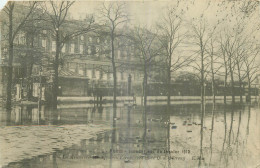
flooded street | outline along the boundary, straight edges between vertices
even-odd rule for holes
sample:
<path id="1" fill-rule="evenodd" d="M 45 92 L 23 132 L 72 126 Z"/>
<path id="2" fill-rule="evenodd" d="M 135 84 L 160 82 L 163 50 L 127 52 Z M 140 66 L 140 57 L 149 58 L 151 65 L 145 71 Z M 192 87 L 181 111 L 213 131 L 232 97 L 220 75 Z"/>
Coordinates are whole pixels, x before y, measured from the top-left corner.
<path id="1" fill-rule="evenodd" d="M 94 107 L 91 105 L 61 105 L 57 111 L 53 111 L 43 106 L 40 111 L 34 106 L 15 106 L 10 114 L 2 109 L 0 115 L 0 152 L 1 150 L 0 160 L 1 166 L 5 168 L 15 168 L 19 167 L 30 168 L 56 168 L 60 167 L 77 168 L 124 168 L 143 167 L 141 168 L 200 167 L 234 167 L 238 168 L 255 167 L 259 166 L 260 151 L 259 136 L 260 126 L 259 122 L 260 117 L 259 112 L 260 110 L 258 105 L 252 104 L 237 105 L 211 104 L 206 104 L 204 118 L 201 118 L 200 104 L 185 104 L 181 103 L 172 105 L 169 111 L 166 105 L 150 105 L 145 108 L 142 106 L 136 106 L 118 105 L 117 109 L 113 109 L 110 105 L 104 105 L 101 107 Z"/>

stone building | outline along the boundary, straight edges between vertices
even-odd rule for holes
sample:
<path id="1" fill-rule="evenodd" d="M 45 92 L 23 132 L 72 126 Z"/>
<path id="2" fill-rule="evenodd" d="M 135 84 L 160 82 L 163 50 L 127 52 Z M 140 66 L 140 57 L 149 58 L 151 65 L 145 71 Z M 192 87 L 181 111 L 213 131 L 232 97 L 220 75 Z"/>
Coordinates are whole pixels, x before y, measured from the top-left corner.
<path id="1" fill-rule="evenodd" d="M 60 58 L 59 79 L 59 96 L 91 96 L 100 94 L 106 96 L 113 96 L 113 77 L 110 57 L 111 55 L 110 44 L 110 40 L 108 36 L 100 34 L 96 32 L 90 32 L 85 34 L 81 34 L 70 39 L 65 42 L 61 50 Z M 54 76 L 53 66 L 53 62 L 56 50 L 56 43 L 51 31 L 44 27 L 43 23 L 37 23 L 43 25 L 33 36 L 31 30 L 22 29 L 17 35 L 14 41 L 13 82 L 13 95 L 17 100 L 26 99 L 30 95 L 34 98 L 38 98 L 40 91 L 39 87 L 42 87 L 43 94 L 52 88 L 53 74 Z M 142 76 L 140 72 L 138 60 L 135 56 L 136 53 L 134 44 L 129 39 L 120 37 L 116 39 L 115 48 L 115 53 L 117 69 L 118 92 L 118 96 L 129 95 L 129 86 L 134 88 L 131 94 L 141 93 L 142 85 Z M 6 36 L 8 32 L 8 28 L 6 24 L 1 24 L 1 60 L 1 66 L 0 75 L 1 79 L 0 96 L 4 98 L 6 94 L 6 74 L 5 70 L 7 65 L 8 57 L 8 45 Z M 84 22 L 84 20 L 67 20 L 65 30 L 73 31 L 79 22 Z M 100 29 L 102 29 L 102 25 L 94 25 Z M 5 19 L 1 19 L 1 23 L 5 22 Z M 133 82 L 129 85 L 129 81 Z"/>

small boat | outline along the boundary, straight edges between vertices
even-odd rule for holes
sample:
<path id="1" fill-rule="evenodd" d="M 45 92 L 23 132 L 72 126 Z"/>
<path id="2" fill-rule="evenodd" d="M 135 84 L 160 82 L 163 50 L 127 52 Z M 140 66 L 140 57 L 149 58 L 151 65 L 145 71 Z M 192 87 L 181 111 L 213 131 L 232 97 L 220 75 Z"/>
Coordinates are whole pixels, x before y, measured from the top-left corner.
<path id="1" fill-rule="evenodd" d="M 130 161 L 130 160 L 126 158 L 124 161 L 125 163 L 129 163 Z"/>
<path id="2" fill-rule="evenodd" d="M 94 159 L 96 159 L 100 158 L 100 157 L 96 155 L 94 155 L 90 156 Z"/>

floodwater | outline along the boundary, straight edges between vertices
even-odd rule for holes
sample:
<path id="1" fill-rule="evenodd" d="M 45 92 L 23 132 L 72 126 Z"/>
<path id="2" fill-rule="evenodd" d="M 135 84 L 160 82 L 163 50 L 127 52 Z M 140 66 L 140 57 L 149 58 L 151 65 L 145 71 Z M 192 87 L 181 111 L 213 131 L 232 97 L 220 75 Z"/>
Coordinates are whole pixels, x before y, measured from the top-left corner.
<path id="1" fill-rule="evenodd" d="M 120 105 L 115 109 L 108 105 L 104 105 L 101 107 L 93 107 L 93 105 L 60 105 L 57 111 L 53 111 L 43 106 L 40 111 L 35 106 L 18 106 L 14 107 L 10 114 L 1 109 L 0 118 L 0 166 L 7 168 L 124 168 L 163 168 L 226 167 L 243 168 L 256 167 L 260 165 L 260 145 L 259 141 L 260 137 L 260 109 L 258 104 L 245 104 L 241 105 L 207 104 L 205 108 L 205 113 L 204 118 L 201 118 L 201 108 L 200 104 L 183 103 L 172 105 L 170 109 L 163 105 L 137 106 Z"/>

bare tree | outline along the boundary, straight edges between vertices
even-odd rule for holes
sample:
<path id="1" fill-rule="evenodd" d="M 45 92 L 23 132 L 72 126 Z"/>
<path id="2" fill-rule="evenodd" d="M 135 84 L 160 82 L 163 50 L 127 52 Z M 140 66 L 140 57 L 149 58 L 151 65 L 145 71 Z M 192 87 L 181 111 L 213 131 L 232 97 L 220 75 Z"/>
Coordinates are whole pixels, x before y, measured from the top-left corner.
<path id="1" fill-rule="evenodd" d="M 252 42 L 249 48 L 248 47 L 248 51 L 245 56 L 244 58 L 243 56 L 243 60 L 245 64 L 243 71 L 244 71 L 245 75 L 243 78 L 245 77 L 247 79 L 248 91 L 248 101 L 251 102 L 251 86 L 254 81 L 257 77 L 257 74 L 259 70 L 259 65 L 256 60 L 257 56 L 259 56 L 259 47 L 257 46 L 253 43 Z"/>
<path id="2" fill-rule="evenodd" d="M 200 153 L 200 157 L 202 157 L 203 134 L 204 121 L 205 111 L 205 86 L 207 67 L 208 69 L 209 63 L 207 62 L 207 58 L 206 51 L 207 45 L 210 39 L 210 37 L 208 33 L 207 34 L 208 28 L 206 25 L 206 20 L 202 17 L 196 22 L 192 23 L 191 41 L 194 46 L 195 48 L 196 46 L 195 52 L 197 59 L 197 60 L 193 62 L 196 64 L 194 68 L 199 71 L 199 76 L 201 91 L 200 89 L 201 95 L 201 125 L 200 132 L 201 136 L 200 147 L 201 145 Z M 202 164 L 200 160 L 199 165 Z"/>
<path id="3" fill-rule="evenodd" d="M 235 101 L 235 92 L 234 87 L 235 89 L 234 82 L 234 73 L 236 64 L 235 59 L 235 55 L 237 50 L 236 46 L 238 38 L 238 32 L 235 32 L 235 34 L 230 33 L 232 32 L 226 31 L 225 30 L 225 35 L 224 44 L 222 44 L 223 50 L 224 48 L 225 55 L 227 59 L 223 61 L 227 61 L 226 66 L 228 67 L 228 71 L 230 76 L 230 83 L 231 87 L 232 103 L 236 102 Z"/>
<path id="4" fill-rule="evenodd" d="M 117 70 L 115 56 L 115 41 L 117 37 L 117 34 L 118 28 L 127 22 L 128 18 L 127 14 L 125 12 L 125 3 L 111 2 L 110 2 L 107 4 L 103 3 L 103 6 L 100 11 L 101 16 L 105 19 L 105 24 L 109 29 L 109 33 L 111 48 L 111 58 L 110 58 L 112 66 L 113 76 L 113 107 L 116 107 L 117 86 Z"/>
<path id="5" fill-rule="evenodd" d="M 16 37 L 18 33 L 26 23 L 27 22 L 29 17 L 33 14 L 36 8 L 38 3 L 33 1 L 34 2 L 28 2 L 20 14 L 19 14 L 18 10 L 21 10 L 21 5 L 19 9 L 19 3 L 13 1 L 7 3 L 3 10 L 7 16 L 8 18 L 8 51 L 9 55 L 7 71 L 7 77 L 8 75 L 7 84 L 7 96 L 6 107 L 7 109 L 11 109 L 12 97 L 12 83 L 13 67 L 14 47 L 14 40 Z"/>
<path id="6" fill-rule="evenodd" d="M 221 68 L 223 68 L 223 65 L 220 59 L 219 54 L 219 45 L 218 47 L 216 42 L 215 42 L 217 38 L 214 32 L 215 28 L 210 34 L 209 41 L 207 45 L 206 51 L 210 58 L 210 68 L 209 73 L 211 76 L 211 86 L 212 98 L 213 104 L 215 104 L 216 94 L 216 85 L 215 81 L 216 75 L 218 75 Z"/>
<path id="7" fill-rule="evenodd" d="M 247 50 L 244 48 L 247 42 L 246 43 L 245 39 L 243 40 L 239 40 L 236 45 L 236 54 L 234 59 L 236 66 L 237 73 L 239 85 L 239 89 L 240 103 L 242 103 L 243 99 L 242 97 L 243 93 L 242 87 L 243 83 L 243 77 L 242 79 L 243 75 L 242 68 L 244 67 L 244 63 L 246 62 L 243 61 Z"/>
<path id="8" fill-rule="evenodd" d="M 153 67 L 156 65 L 156 57 L 160 55 L 161 49 L 161 48 L 158 44 L 157 34 L 155 33 L 153 33 L 149 30 L 145 28 L 139 26 L 134 29 L 133 36 L 133 40 L 135 43 L 137 48 L 137 53 L 136 53 L 140 61 L 140 66 L 142 70 L 143 74 L 143 98 L 144 106 L 146 106 L 147 102 L 147 93 L 148 77 L 149 77 Z"/>
<path id="9" fill-rule="evenodd" d="M 196 62 L 195 60 L 195 64 L 197 65 L 193 66 L 196 70 L 198 70 L 200 74 L 199 79 L 200 79 L 201 91 L 201 100 L 202 112 L 204 115 L 204 107 L 205 99 L 204 101 L 205 93 L 205 80 L 207 69 L 208 68 L 210 64 L 206 61 L 208 57 L 206 51 L 207 53 L 207 44 L 208 44 L 211 37 L 210 36 L 206 31 L 207 31 L 206 26 L 206 21 L 202 19 L 201 18 L 196 26 L 196 24 L 192 24 L 192 36 L 191 34 L 192 43 L 197 47 L 197 51 L 196 49 L 195 52 L 198 56 Z"/>
<path id="10" fill-rule="evenodd" d="M 228 68 L 227 59 L 224 40 L 223 41 L 221 34 L 220 36 L 220 42 L 221 58 L 223 59 L 222 62 L 223 60 L 224 74 L 224 104 L 226 104 L 226 98 L 227 94 L 226 96 L 227 86 L 227 80 L 229 72 Z"/>
<path id="11" fill-rule="evenodd" d="M 65 1 L 57 2 L 51 1 L 48 3 L 44 3 L 43 9 L 45 10 L 48 16 L 47 23 L 50 23 L 50 28 L 53 33 L 55 40 L 56 45 L 54 62 L 53 65 L 54 72 L 53 87 L 53 98 L 52 102 L 53 108 L 57 108 L 58 84 L 59 73 L 60 57 L 61 50 L 65 43 L 74 37 L 84 34 L 93 30 L 92 29 L 93 18 L 90 18 L 90 19 L 89 23 L 81 25 L 77 25 L 77 23 L 75 23 L 78 27 L 72 30 L 71 26 L 73 26 L 65 19 L 67 18 L 70 7 L 74 4 L 74 0 L 73 2 L 69 1 Z M 70 27 L 69 29 L 67 28 Z"/>
<path id="12" fill-rule="evenodd" d="M 191 59 L 186 57 L 187 58 L 185 58 L 179 54 L 177 54 L 177 49 L 185 37 L 185 32 L 181 32 L 182 19 L 181 16 L 184 13 L 179 13 L 176 8 L 168 8 L 168 9 L 166 13 L 164 17 L 163 15 L 162 21 L 158 23 L 158 32 L 159 34 L 158 39 L 160 40 L 162 47 L 163 52 L 165 56 L 167 80 L 167 102 L 168 106 L 170 105 L 171 89 L 171 74 L 176 71 L 183 67 L 187 66 L 191 61 Z"/>

